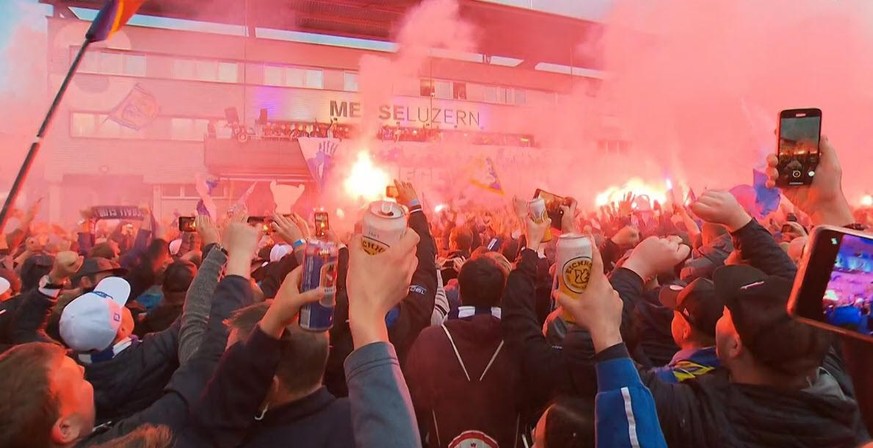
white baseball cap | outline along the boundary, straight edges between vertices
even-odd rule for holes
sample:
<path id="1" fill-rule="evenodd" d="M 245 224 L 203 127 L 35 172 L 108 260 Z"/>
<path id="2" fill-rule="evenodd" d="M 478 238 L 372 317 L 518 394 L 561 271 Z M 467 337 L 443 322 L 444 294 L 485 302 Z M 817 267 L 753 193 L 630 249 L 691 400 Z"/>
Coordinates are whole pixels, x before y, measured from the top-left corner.
<path id="1" fill-rule="evenodd" d="M 285 244 L 276 244 L 271 248 L 270 255 L 270 262 L 277 262 L 293 251 L 292 246 Z"/>
<path id="2" fill-rule="evenodd" d="M 2 277 L 0 277 L 0 296 L 10 290 L 11 286 L 11 284 L 6 278 Z"/>
<path id="3" fill-rule="evenodd" d="M 182 239 L 175 239 L 169 243 L 169 250 L 172 256 L 177 256 L 181 248 L 182 243 Z"/>
<path id="4" fill-rule="evenodd" d="M 68 347 L 77 352 L 101 351 L 107 349 L 114 341 L 123 318 L 123 309 L 129 297 L 131 288 L 127 281 L 119 277 L 107 277 L 98 283 L 94 291 L 82 295 L 70 302 L 64 309 L 61 315 L 59 327 L 61 337 Z"/>

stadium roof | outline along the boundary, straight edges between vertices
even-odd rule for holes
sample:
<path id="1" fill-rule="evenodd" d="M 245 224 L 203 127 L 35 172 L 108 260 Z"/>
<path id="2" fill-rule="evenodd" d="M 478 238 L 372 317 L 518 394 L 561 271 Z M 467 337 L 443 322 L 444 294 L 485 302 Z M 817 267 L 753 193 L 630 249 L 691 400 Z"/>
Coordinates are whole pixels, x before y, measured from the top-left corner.
<path id="1" fill-rule="evenodd" d="M 398 29 L 407 10 L 417 5 L 421 0 L 212 0 L 201 1 L 181 0 L 149 0 L 140 8 L 139 15 L 174 19 L 193 20 L 205 22 L 338 36 L 389 43 Z M 579 44 L 596 37 L 602 25 L 596 22 L 476 0 L 459 0 L 461 15 L 482 31 L 479 40 L 479 52 L 489 56 L 521 60 L 520 67 L 535 68 L 538 64 L 597 68 L 593 60 L 588 59 L 577 51 Z M 63 15 L 78 8 L 97 10 L 103 5 L 104 0 L 38 0 L 42 3 L 55 5 L 55 14 Z"/>

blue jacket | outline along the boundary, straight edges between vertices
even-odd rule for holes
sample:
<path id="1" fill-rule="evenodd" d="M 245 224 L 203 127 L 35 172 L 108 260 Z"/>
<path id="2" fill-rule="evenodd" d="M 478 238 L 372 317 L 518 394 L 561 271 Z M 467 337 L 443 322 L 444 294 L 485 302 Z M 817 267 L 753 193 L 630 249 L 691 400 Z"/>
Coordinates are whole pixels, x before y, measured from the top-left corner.
<path id="1" fill-rule="evenodd" d="M 670 363 L 665 366 L 653 369 L 659 379 L 667 383 L 677 383 L 706 374 L 721 366 L 717 356 L 715 347 L 707 347 L 699 349 L 687 349 L 678 351 L 674 356 Z"/>
<path id="2" fill-rule="evenodd" d="M 596 366 L 598 387 L 595 403 L 596 422 L 596 446 L 615 448 L 627 447 L 658 448 L 667 446 L 664 436 L 661 430 L 653 397 L 649 390 L 642 382 L 635 366 L 630 358 L 625 346 L 622 342 L 597 354 Z"/>

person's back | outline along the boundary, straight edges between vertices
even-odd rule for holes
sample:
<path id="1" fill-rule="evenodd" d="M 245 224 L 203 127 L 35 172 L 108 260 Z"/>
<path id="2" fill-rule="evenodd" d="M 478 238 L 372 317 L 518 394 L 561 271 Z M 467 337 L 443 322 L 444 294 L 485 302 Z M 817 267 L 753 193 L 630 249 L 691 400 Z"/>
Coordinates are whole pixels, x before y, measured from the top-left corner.
<path id="1" fill-rule="evenodd" d="M 242 446 L 248 448 L 264 448 L 273 447 L 285 442 L 304 447 L 344 448 L 352 445 L 354 438 L 351 423 L 351 412 L 348 398 L 335 398 L 325 387 L 302 399 L 269 410 L 253 425 L 250 436 Z"/>
<path id="2" fill-rule="evenodd" d="M 483 257 L 466 262 L 459 275 L 463 304 L 456 318 L 447 320 L 442 326 L 428 328 L 422 331 L 411 350 L 405 368 L 405 372 L 420 425 L 426 428 L 429 445 L 435 447 L 455 446 L 462 441 L 479 443 L 479 447 L 516 446 L 520 424 L 516 391 L 520 389 L 520 373 L 512 354 L 504 346 L 501 328 L 499 303 L 506 277 L 493 260 Z"/>

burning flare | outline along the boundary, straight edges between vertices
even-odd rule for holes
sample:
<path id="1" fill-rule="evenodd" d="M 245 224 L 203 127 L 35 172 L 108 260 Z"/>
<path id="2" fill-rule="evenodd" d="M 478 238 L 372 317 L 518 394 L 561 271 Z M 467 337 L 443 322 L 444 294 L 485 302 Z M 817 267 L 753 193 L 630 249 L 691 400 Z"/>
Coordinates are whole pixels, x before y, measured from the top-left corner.
<path id="1" fill-rule="evenodd" d="M 344 187 L 347 194 L 354 199 L 362 198 L 367 201 L 381 200 L 385 192 L 385 188 L 389 183 L 390 179 L 387 173 L 379 167 L 375 166 L 368 152 L 360 150 L 348 176 L 344 182 Z"/>

